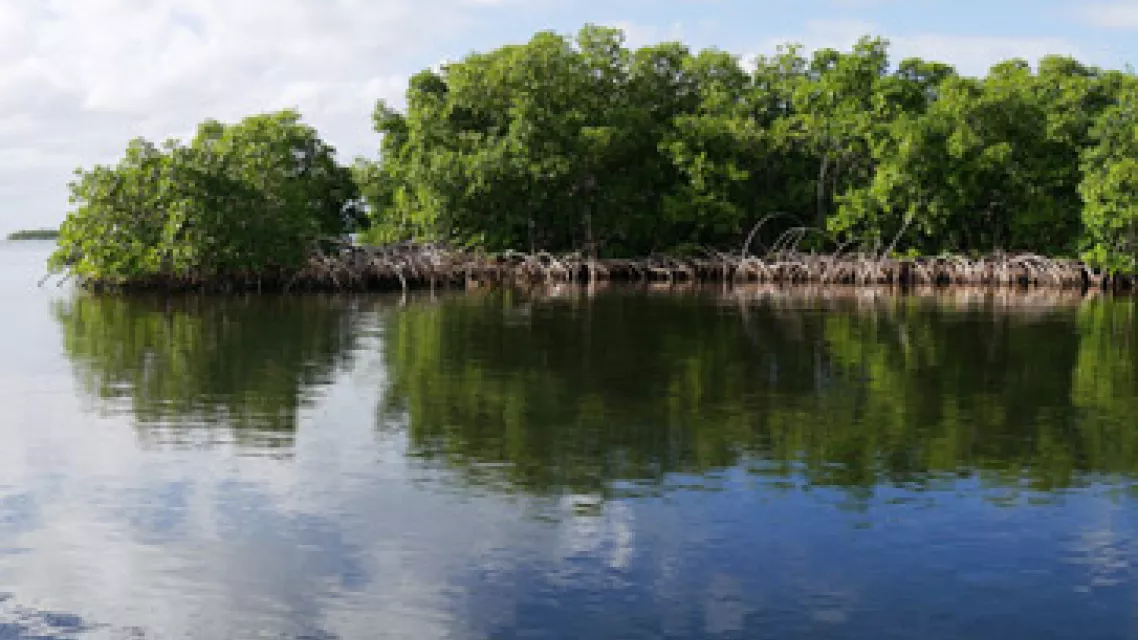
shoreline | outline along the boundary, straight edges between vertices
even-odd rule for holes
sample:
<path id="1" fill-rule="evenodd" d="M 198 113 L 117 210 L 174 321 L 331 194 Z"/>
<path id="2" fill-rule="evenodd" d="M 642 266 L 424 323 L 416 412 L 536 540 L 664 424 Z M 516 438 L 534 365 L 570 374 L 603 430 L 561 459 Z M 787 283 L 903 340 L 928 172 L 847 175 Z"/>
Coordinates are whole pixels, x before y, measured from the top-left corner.
<path id="1" fill-rule="evenodd" d="M 518 286 L 601 283 L 708 284 L 756 284 L 910 288 L 961 286 L 995 288 L 1131 291 L 1135 278 L 1098 273 L 1078 260 L 1052 259 L 1032 254 L 1010 254 L 971 258 L 956 256 L 913 258 L 882 258 L 860 254 L 816 254 L 785 252 L 755 258 L 710 251 L 696 257 L 654 256 L 636 259 L 591 259 L 580 254 L 520 253 L 487 254 L 445 249 L 429 245 L 396 245 L 384 247 L 346 245 L 335 251 L 314 254 L 304 268 L 290 272 L 228 274 L 222 277 L 182 276 L 151 276 L 124 281 L 78 280 L 79 287 L 92 291 L 237 293 L 244 292 L 377 292 L 422 289 L 457 289 L 507 285 Z"/>

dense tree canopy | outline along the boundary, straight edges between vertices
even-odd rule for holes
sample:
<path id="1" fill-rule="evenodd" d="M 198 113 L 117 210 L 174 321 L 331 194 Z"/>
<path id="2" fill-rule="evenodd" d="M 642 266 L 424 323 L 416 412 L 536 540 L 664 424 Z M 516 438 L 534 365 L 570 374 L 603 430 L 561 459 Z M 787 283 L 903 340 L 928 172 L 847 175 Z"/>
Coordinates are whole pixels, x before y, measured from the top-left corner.
<path id="1" fill-rule="evenodd" d="M 1134 272 L 1137 252 L 1131 228 L 1135 209 L 1136 81 L 1131 74 L 1097 69 L 1062 56 L 1044 57 L 1034 68 L 1022 59 L 999 63 L 983 78 L 962 77 L 949 65 L 916 59 L 891 62 L 885 40 L 864 38 L 848 52 L 785 47 L 748 65 L 721 50 L 694 51 L 675 42 L 629 50 L 619 30 L 589 26 L 572 38 L 541 32 L 527 43 L 476 54 L 411 78 L 405 113 L 379 103 L 374 122 L 383 139 L 379 162 L 358 164 L 356 171 L 373 216 L 372 241 L 434 237 L 492 249 L 586 250 L 612 256 L 709 246 L 737 249 L 755 223 L 776 212 L 758 236 L 767 245 L 790 227 L 811 227 L 820 232 L 806 236 L 818 247 L 859 246 L 864 250 L 938 252 L 1032 251 L 1056 255 L 1084 255 L 1099 267 Z"/>
<path id="2" fill-rule="evenodd" d="M 1111 273 L 1138 274 L 1138 81 L 1132 73 L 1102 70 L 1062 56 L 1000 62 L 982 78 L 962 77 L 949 65 L 917 59 L 891 60 L 887 41 L 866 37 L 846 51 L 788 46 L 747 63 L 720 50 L 693 51 L 679 42 L 627 48 L 620 30 L 587 25 L 573 38 L 542 31 L 528 42 L 474 55 L 411 77 L 403 112 L 379 102 L 373 124 L 382 137 L 379 158 L 341 167 L 329 146 L 292 111 L 256 116 L 231 126 L 207 120 L 190 143 L 133 141 L 118 164 L 81 171 L 71 186 L 74 209 L 64 224 L 52 267 L 87 280 L 110 282 L 270 278 L 298 269 L 323 239 L 364 228 L 367 241 L 435 240 L 492 250 L 578 251 L 606 257 L 742 248 L 749 237 L 757 251 L 789 236 L 804 249 L 856 248 L 873 254 L 1032 252 L 1057 256 L 1080 256 Z"/>
<path id="3" fill-rule="evenodd" d="M 1089 259 L 1111 269 L 1128 273 L 1138 272 L 1138 174 L 1138 88 L 1130 85 L 1117 102 L 1108 108 L 1095 125 L 1091 133 L 1093 144 L 1086 149 L 1083 155 L 1085 177 L 1081 185 L 1081 193 L 1086 203 L 1083 217 L 1091 248 Z"/>
<path id="4" fill-rule="evenodd" d="M 293 110 L 250 117 L 231 125 L 206 120 L 188 145 L 172 140 L 159 146 L 142 139 L 132 141 L 117 166 L 99 166 L 80 172 L 70 186 L 74 209 L 62 226 L 59 247 L 50 264 L 81 278 L 115 282 L 155 279 L 180 280 L 239 276 L 243 274 L 265 276 L 300 266 L 319 240 L 348 232 L 359 220 L 358 193 L 350 170 L 337 164 L 333 150 Z"/>

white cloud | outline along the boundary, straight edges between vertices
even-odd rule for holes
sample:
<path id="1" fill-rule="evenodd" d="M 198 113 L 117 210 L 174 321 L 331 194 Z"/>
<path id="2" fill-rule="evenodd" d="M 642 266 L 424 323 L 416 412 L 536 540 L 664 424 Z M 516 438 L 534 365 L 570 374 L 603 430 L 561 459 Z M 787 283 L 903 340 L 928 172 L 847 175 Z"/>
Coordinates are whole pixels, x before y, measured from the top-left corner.
<path id="1" fill-rule="evenodd" d="M 436 0 L 428 10 L 414 0 L 240 0 L 53 0 L 6 0 L 0 4 L 0 150 L 0 178 L 4 199 L 0 204 L 0 230 L 58 222 L 66 208 L 65 184 L 74 167 L 114 159 L 130 137 L 138 135 L 159 139 L 186 135 L 205 117 L 232 120 L 250 113 L 295 106 L 346 155 L 372 152 L 378 142 L 370 129 L 370 112 L 376 98 L 400 101 L 408 72 L 426 65 L 488 2 L 476 0 Z"/>
<path id="2" fill-rule="evenodd" d="M 1016 38 L 926 34 L 892 39 L 898 57 L 916 56 L 927 59 L 948 61 L 954 64 L 963 74 L 983 74 L 994 63 L 1014 58 L 1024 58 L 1031 62 L 1050 54 L 1070 55 L 1085 61 L 1089 57 L 1073 43 L 1061 38 Z"/>
<path id="3" fill-rule="evenodd" d="M 1132 1 L 1119 1 L 1117 2 L 1093 3 L 1082 5 L 1079 12 L 1084 21 L 1094 26 L 1106 28 L 1131 29 L 1138 29 L 1138 2 Z"/>
<path id="4" fill-rule="evenodd" d="M 1032 61 L 1049 54 L 1064 54 L 1091 61 L 1076 44 L 1063 38 L 1051 37 L 1008 37 L 923 33 L 891 35 L 874 23 L 862 21 L 830 21 L 821 20 L 808 22 L 801 34 L 767 39 L 756 53 L 770 54 L 779 45 L 790 43 L 801 43 L 808 51 L 828 47 L 846 50 L 864 35 L 887 37 L 891 44 L 891 56 L 895 61 L 911 56 L 951 63 L 963 74 L 982 75 L 995 63 L 1013 58 L 1023 58 Z"/>
<path id="5" fill-rule="evenodd" d="M 876 8 L 895 3 L 898 0 L 831 0 L 832 3 L 840 7 L 856 9 L 863 9 Z"/>
<path id="6" fill-rule="evenodd" d="M 625 46 L 632 49 L 636 49 L 646 46 L 654 45 L 662 42 L 685 41 L 685 31 L 682 23 L 675 23 L 666 27 L 640 24 L 627 21 L 616 21 L 609 24 L 614 28 L 620 29 L 625 34 Z"/>
<path id="7" fill-rule="evenodd" d="M 647 15 L 612 2 L 591 5 L 560 0 L 0 0 L 0 225 L 0 232 L 58 222 L 67 208 L 65 185 L 75 167 L 115 159 L 129 138 L 139 135 L 154 139 L 187 135 L 206 116 L 230 121 L 246 114 L 295 106 L 346 156 L 373 153 L 378 141 L 370 128 L 370 110 L 378 97 L 400 104 L 408 75 L 437 61 L 502 42 L 521 40 L 536 28 L 554 28 L 570 34 L 586 21 L 624 27 L 630 47 L 677 39 L 697 47 L 740 43 L 731 33 L 742 26 L 727 23 L 728 9 L 696 19 L 660 7 Z M 810 48 L 829 46 L 847 47 L 865 33 L 890 35 L 896 56 L 914 55 L 951 61 L 967 73 L 982 73 L 993 61 L 1013 56 L 1033 58 L 1045 53 L 1081 51 L 1062 38 L 1010 38 L 944 35 L 922 32 L 899 35 L 872 22 L 823 20 L 788 28 L 785 36 L 760 40 L 750 53 L 771 53 L 778 44 L 797 40 Z M 1086 19 L 1116 26 L 1138 23 L 1138 3 L 1118 1 L 1090 6 Z M 597 12 L 629 18 L 628 22 L 597 20 Z M 881 0 L 831 0 L 830 6 L 857 4 Z M 1097 43 L 1084 43 L 1083 52 L 1099 53 Z"/>

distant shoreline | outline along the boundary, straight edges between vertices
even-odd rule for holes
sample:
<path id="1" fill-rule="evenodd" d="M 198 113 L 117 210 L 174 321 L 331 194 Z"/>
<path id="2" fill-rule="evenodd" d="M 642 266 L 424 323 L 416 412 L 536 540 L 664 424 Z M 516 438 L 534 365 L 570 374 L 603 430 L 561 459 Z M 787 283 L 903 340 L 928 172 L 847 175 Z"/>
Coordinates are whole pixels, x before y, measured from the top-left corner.
<path id="1" fill-rule="evenodd" d="M 19 230 L 11 233 L 6 236 L 6 240 L 11 241 L 48 240 L 55 240 L 59 238 L 60 232 L 56 229 L 30 229 L 28 230 Z"/>

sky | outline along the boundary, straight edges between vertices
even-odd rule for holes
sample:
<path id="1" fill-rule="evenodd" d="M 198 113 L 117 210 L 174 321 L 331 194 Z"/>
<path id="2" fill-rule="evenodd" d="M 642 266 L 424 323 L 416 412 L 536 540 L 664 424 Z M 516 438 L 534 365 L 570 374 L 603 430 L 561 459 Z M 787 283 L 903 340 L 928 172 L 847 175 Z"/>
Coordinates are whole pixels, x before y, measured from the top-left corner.
<path id="1" fill-rule="evenodd" d="M 143 136 L 155 140 L 186 136 L 206 117 L 229 121 L 250 114 L 294 106 L 335 146 L 346 161 L 357 155 L 374 155 L 378 142 L 369 118 L 377 98 L 399 106 L 408 76 L 423 68 L 508 43 L 523 42 L 539 29 L 571 34 L 586 23 L 623 27 L 631 46 L 678 39 L 696 48 L 717 47 L 746 57 L 772 52 L 779 43 L 796 42 L 808 47 L 848 47 L 862 34 L 889 38 L 895 58 L 911 55 L 954 63 L 963 73 L 982 74 L 990 64 L 1013 56 L 1035 60 L 1048 53 L 1064 53 L 1103 67 L 1122 68 L 1138 59 L 1138 0 L 598 0 L 0 0 L 0 232 L 59 224 L 68 211 L 67 184 L 76 168 L 114 161 L 132 137 Z"/>

